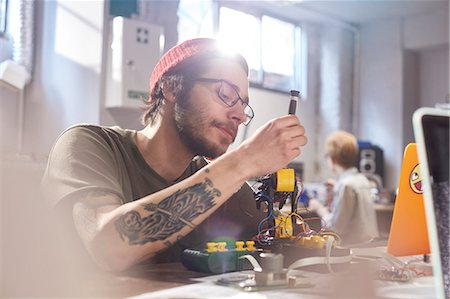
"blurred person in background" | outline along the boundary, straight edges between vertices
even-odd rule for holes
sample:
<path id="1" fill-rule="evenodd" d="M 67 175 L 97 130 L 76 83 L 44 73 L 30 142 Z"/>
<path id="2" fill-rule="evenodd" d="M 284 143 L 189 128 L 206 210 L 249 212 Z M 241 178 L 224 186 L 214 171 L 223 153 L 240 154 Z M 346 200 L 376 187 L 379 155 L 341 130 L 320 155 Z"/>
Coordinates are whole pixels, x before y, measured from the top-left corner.
<path id="1" fill-rule="evenodd" d="M 329 192 L 325 199 L 321 200 L 317 199 L 310 199 L 308 209 L 317 213 L 322 219 L 326 227 L 336 232 L 342 239 L 342 245 L 365 243 L 379 236 L 376 214 L 371 194 L 371 185 L 366 176 L 362 174 L 354 167 L 359 151 L 357 140 L 352 134 L 344 131 L 336 131 L 327 137 L 325 144 L 325 154 L 327 164 L 336 179 L 327 180 L 326 187 Z"/>

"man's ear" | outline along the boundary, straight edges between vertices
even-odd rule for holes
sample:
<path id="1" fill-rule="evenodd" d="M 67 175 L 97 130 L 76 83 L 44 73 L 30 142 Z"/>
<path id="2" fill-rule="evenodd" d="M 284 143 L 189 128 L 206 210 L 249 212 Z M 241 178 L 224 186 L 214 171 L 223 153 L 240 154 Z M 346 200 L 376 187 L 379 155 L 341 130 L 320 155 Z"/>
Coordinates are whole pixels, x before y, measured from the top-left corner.
<path id="1" fill-rule="evenodd" d="M 171 102 L 172 103 L 176 101 L 176 97 L 174 92 L 169 83 L 163 83 L 162 88 L 162 92 L 165 99 L 165 101 Z"/>

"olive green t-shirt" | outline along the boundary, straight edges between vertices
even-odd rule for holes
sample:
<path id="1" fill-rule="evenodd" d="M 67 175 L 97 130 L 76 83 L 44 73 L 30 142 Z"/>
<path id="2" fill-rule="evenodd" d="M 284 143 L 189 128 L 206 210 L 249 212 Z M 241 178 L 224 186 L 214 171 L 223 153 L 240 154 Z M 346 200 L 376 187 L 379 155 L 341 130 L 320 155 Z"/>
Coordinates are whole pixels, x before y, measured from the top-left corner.
<path id="1" fill-rule="evenodd" d="M 71 218 L 73 205 L 78 201 L 93 198 L 90 206 L 95 207 L 111 204 L 122 204 L 133 201 L 168 187 L 190 176 L 208 163 L 201 157 L 195 157 L 177 181 L 167 181 L 152 169 L 146 162 L 139 151 L 135 143 L 137 131 L 131 130 L 125 130 L 118 127 L 105 127 L 93 125 L 76 125 L 63 132 L 56 142 L 50 154 L 46 171 L 43 180 L 43 184 L 48 193 L 48 197 L 52 203 Z M 242 188 L 192 232 L 163 252 L 152 258 L 152 262 L 163 262 L 178 261 L 182 251 L 186 248 L 203 248 L 206 242 L 217 239 L 236 239 L 247 240 L 257 234 L 258 223 L 265 217 L 264 212 L 257 209 L 251 188 L 245 183 Z"/>

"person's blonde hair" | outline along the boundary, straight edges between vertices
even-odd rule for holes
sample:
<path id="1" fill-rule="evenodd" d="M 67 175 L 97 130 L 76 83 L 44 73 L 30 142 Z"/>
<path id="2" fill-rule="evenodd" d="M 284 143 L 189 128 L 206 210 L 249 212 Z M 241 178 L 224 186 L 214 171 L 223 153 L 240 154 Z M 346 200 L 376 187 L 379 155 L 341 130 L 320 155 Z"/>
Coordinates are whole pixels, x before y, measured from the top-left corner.
<path id="1" fill-rule="evenodd" d="M 343 167 L 348 168 L 354 166 L 358 155 L 359 149 L 356 137 L 350 133 L 345 131 L 336 131 L 327 137 L 325 144 L 325 151 L 326 155 L 330 157 L 333 161 Z"/>

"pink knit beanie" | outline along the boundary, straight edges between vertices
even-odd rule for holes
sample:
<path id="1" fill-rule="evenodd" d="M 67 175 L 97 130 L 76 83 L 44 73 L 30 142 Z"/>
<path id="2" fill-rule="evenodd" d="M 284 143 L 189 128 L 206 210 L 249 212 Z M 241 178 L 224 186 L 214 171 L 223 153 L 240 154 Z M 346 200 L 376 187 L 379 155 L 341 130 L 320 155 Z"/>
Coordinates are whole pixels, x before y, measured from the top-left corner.
<path id="1" fill-rule="evenodd" d="M 150 97 L 158 81 L 162 76 L 175 67 L 181 65 L 192 57 L 202 55 L 212 55 L 221 56 L 221 51 L 217 40 L 208 38 L 198 38 L 194 39 L 188 40 L 180 44 L 175 46 L 166 52 L 159 61 L 153 70 L 150 79 Z M 239 59 L 243 62 L 248 73 L 248 68 L 247 64 L 242 56 L 238 55 Z"/>

